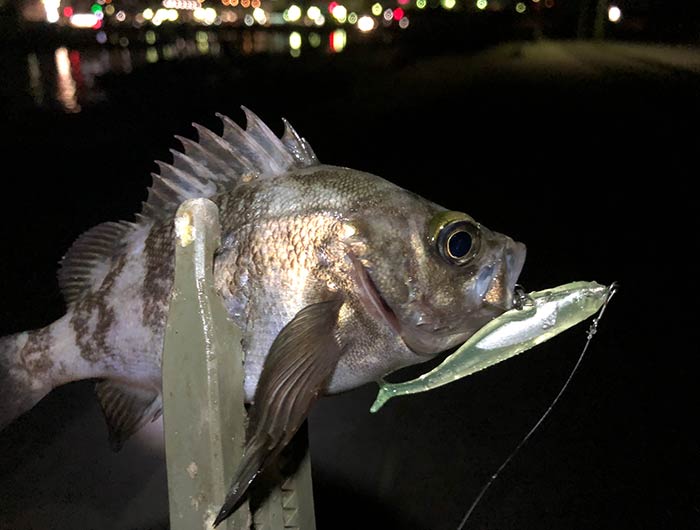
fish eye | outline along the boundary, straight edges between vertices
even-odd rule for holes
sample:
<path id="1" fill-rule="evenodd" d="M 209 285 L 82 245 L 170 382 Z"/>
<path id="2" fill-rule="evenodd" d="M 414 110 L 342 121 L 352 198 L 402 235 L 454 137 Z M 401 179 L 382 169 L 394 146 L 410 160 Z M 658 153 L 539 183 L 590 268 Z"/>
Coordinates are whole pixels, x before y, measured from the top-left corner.
<path id="1" fill-rule="evenodd" d="M 468 215 L 458 212 L 449 211 L 438 214 L 431 222 L 431 238 L 441 257 L 451 264 L 460 266 L 469 262 L 478 252 L 480 237 L 479 225 Z"/>

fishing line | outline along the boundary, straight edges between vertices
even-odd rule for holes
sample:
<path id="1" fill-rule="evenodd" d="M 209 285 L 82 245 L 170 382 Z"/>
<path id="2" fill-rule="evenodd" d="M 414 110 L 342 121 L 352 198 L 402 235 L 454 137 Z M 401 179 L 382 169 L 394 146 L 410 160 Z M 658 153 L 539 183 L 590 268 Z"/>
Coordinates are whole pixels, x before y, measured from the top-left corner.
<path id="1" fill-rule="evenodd" d="M 608 304 L 618 289 L 618 285 L 615 281 L 610 287 L 604 302 L 598 314 L 592 322 L 588 330 L 586 342 L 577 360 L 568 377 L 558 393 L 547 409 L 524 437 L 482 488 L 464 516 L 457 530 L 462 530 L 482 498 L 503 470 L 510 462 L 527 442 L 548 416 L 563 394 L 569 385 L 580 365 L 590 344 L 593 337 L 597 331 L 598 326 Z"/>

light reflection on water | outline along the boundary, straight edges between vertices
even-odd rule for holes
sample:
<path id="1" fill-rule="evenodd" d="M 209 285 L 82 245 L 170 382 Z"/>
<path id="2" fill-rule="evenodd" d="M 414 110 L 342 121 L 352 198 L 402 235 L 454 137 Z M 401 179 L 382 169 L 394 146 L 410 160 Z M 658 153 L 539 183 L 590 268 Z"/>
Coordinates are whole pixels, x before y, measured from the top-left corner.
<path id="1" fill-rule="evenodd" d="M 110 46 L 98 46 L 81 49 L 58 48 L 52 53 L 31 52 L 26 57 L 27 77 L 27 91 L 36 107 L 53 107 L 67 113 L 78 113 L 85 107 L 105 101 L 107 97 L 99 85 L 99 78 L 105 74 L 128 75 L 136 68 L 148 68 L 157 63 L 206 56 L 216 57 L 222 54 L 223 45 L 243 55 L 268 54 L 287 54 L 296 59 L 303 53 L 339 53 L 345 48 L 347 38 L 344 30 L 334 30 L 323 37 L 315 32 L 302 36 L 295 32 L 246 31 L 225 33 L 220 35 L 214 32 L 201 30 L 188 39 L 180 37 L 168 42 L 162 41 L 150 30 L 146 36 L 145 46 L 134 46 L 125 35 L 113 33 L 108 36 L 101 32 L 102 39 L 109 42 Z M 320 46 L 323 38 L 328 43 L 326 47 Z"/>
<path id="2" fill-rule="evenodd" d="M 71 113 L 80 112 L 81 108 L 77 101 L 76 79 L 82 80 L 82 76 L 80 70 L 80 54 L 76 51 L 69 52 L 64 46 L 55 51 L 55 60 L 57 76 L 57 84 L 56 97 L 66 112 Z M 73 63 L 76 69 L 71 68 Z"/>

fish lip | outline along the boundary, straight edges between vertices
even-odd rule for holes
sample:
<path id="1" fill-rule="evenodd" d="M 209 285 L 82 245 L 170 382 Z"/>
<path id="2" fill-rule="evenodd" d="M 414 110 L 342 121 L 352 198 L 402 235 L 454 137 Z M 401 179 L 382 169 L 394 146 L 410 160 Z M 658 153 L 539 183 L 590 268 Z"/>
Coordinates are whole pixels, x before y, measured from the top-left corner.
<path id="1" fill-rule="evenodd" d="M 526 248 L 524 244 L 511 240 L 504 250 L 501 258 L 499 261 L 497 270 L 492 276 L 488 286 L 482 298 L 484 305 L 489 306 L 503 312 L 510 310 L 514 307 L 514 293 L 516 284 L 524 266 L 526 255 Z"/>

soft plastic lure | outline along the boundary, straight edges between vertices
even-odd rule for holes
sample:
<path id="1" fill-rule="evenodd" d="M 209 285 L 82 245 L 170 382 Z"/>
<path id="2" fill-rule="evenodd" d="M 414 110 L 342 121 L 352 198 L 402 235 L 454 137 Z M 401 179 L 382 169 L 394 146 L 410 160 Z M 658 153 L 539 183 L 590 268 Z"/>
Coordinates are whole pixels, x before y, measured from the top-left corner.
<path id="1" fill-rule="evenodd" d="M 555 336 L 596 313 L 610 297 L 614 289 L 597 283 L 580 281 L 566 284 L 546 290 L 533 292 L 523 296 L 524 303 L 518 308 L 507 311 L 484 326 L 436 368 L 411 381 L 396 383 L 381 381 L 378 395 L 370 410 L 375 413 L 392 397 L 424 392 L 458 380 L 523 352 Z"/>

